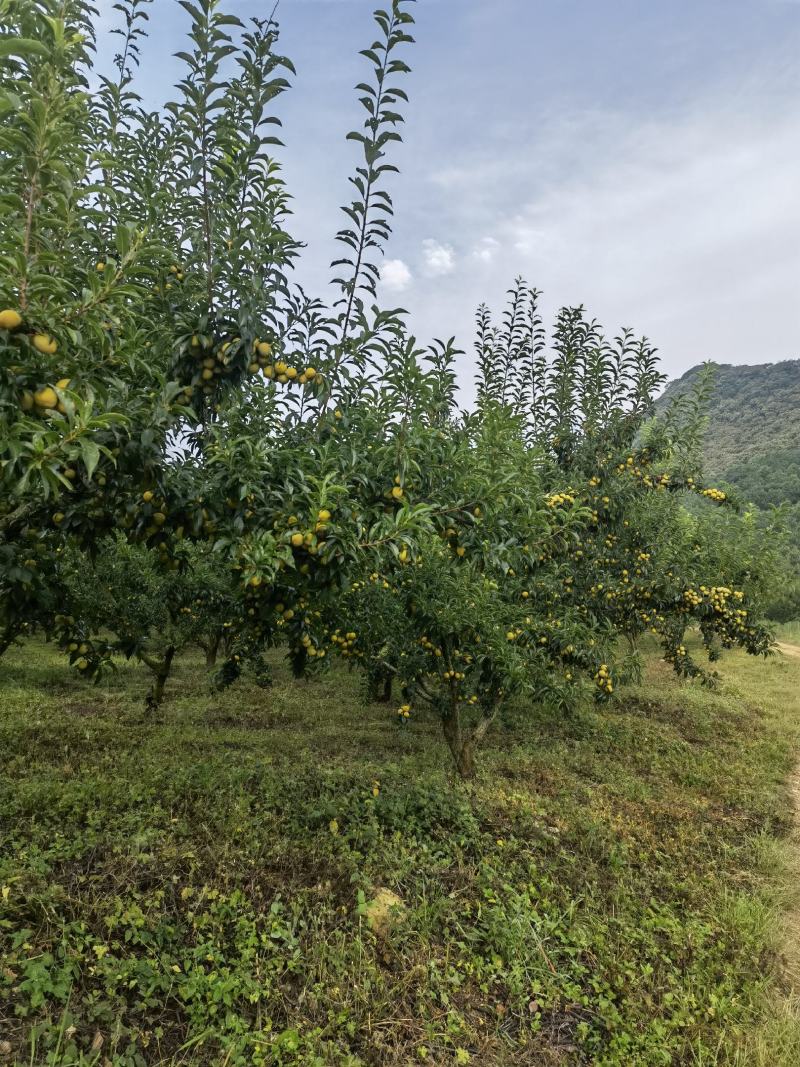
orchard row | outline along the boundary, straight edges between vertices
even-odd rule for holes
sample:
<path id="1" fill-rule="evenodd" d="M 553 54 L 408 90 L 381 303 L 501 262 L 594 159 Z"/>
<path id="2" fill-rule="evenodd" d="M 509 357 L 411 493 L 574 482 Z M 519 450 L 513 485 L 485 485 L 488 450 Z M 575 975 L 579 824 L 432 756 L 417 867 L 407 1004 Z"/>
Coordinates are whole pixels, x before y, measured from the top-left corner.
<path id="1" fill-rule="evenodd" d="M 6 0 L 0 138 L 0 465 L 0 650 L 36 631 L 57 642 L 82 676 L 100 676 L 118 654 L 138 658 L 154 674 L 149 704 L 163 700 L 175 655 L 187 643 L 204 647 L 215 686 L 230 687 L 245 670 L 268 684 L 267 649 L 283 648 L 298 676 L 324 670 L 338 656 L 363 673 L 366 696 L 389 702 L 388 719 L 412 730 L 418 715 L 437 715 L 460 773 L 473 773 L 475 749 L 506 701 L 545 702 L 566 712 L 583 698 L 612 701 L 620 683 L 636 678 L 639 636 L 650 633 L 680 674 L 714 677 L 687 652 L 686 629 L 697 626 L 712 661 L 727 646 L 767 653 L 771 640 L 759 617 L 772 572 L 768 541 L 723 489 L 705 485 L 695 459 L 703 414 L 702 389 L 654 420 L 653 399 L 662 381 L 653 347 L 625 332 L 609 342 L 580 309 L 563 309 L 547 337 L 535 291 L 518 281 L 500 325 L 479 309 L 475 350 L 476 403 L 463 410 L 465 358 L 450 341 L 419 347 L 401 313 L 380 308 L 377 285 L 392 214 L 387 153 L 400 141 L 411 15 L 404 0 L 375 15 L 377 40 L 362 53 L 371 71 L 358 91 L 365 122 L 349 136 L 359 151 L 334 269 L 335 302 L 330 308 L 291 282 L 299 246 L 286 231 L 288 194 L 278 170 L 275 108 L 292 72 L 273 22 L 242 24 L 212 0 L 184 6 L 192 19 L 176 98 L 148 114 L 135 91 L 135 76 L 144 36 L 146 0 L 125 0 L 116 75 L 95 70 L 94 10 L 82 0 Z"/>

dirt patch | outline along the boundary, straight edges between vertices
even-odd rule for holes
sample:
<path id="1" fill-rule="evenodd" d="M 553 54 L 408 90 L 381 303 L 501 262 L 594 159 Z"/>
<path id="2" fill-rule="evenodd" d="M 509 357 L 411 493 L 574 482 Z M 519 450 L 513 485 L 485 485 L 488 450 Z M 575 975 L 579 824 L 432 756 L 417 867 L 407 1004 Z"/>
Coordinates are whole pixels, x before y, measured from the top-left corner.
<path id="1" fill-rule="evenodd" d="M 800 658 L 800 646 L 779 642 L 777 645 L 778 649 L 784 654 L 792 658 Z"/>

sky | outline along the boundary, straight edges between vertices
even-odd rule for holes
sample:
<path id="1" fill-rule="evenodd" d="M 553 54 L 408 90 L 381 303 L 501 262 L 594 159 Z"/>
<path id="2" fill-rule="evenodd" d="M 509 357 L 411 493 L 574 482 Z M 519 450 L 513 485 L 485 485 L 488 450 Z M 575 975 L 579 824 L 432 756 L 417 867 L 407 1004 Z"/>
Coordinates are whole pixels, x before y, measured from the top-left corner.
<path id="1" fill-rule="evenodd" d="M 584 305 L 612 337 L 624 326 L 647 335 L 659 350 L 665 372 L 674 377 L 700 362 L 759 363 L 800 357 L 800 0 L 419 0 L 413 6 L 415 43 L 403 56 L 410 65 L 404 139 L 393 160 L 402 170 L 389 184 L 397 214 L 379 291 L 382 305 L 407 309 L 410 326 L 421 342 L 454 336 L 463 349 L 472 347 L 475 309 L 484 301 L 500 314 L 507 289 L 519 275 L 544 292 L 544 309 L 550 320 L 560 306 Z M 298 68 L 292 87 L 276 106 L 286 147 L 276 150 L 293 200 L 290 233 L 307 243 L 297 277 L 309 291 L 329 299 L 329 266 L 357 149 L 344 135 L 363 121 L 354 87 L 370 70 L 357 51 L 373 41 L 372 0 L 280 0 L 281 49 Z M 188 17 L 174 0 L 154 0 L 138 81 L 146 104 L 156 107 L 169 97 L 182 69 L 172 53 L 183 47 Z M 274 0 L 223 0 L 225 8 L 243 19 L 270 14 Z M 116 39 L 100 35 L 100 62 L 110 62 Z M 114 23 L 111 0 L 100 0 L 102 27 Z M 466 389 L 472 363 L 466 355 L 461 362 Z"/>

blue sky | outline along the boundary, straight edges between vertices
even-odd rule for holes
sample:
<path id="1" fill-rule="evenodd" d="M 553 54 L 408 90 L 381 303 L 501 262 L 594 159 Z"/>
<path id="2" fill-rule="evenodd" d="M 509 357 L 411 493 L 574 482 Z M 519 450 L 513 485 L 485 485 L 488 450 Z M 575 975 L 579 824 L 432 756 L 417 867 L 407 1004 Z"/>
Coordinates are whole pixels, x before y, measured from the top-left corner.
<path id="1" fill-rule="evenodd" d="M 544 291 L 547 310 L 582 303 L 613 334 L 623 325 L 647 334 L 660 349 L 665 368 L 673 376 L 704 359 L 740 364 L 800 357 L 800 2 L 796 0 L 420 0 L 414 7 L 417 43 L 406 56 L 414 71 L 405 84 L 411 99 L 392 192 L 397 216 L 394 236 L 385 256 L 382 302 L 406 307 L 420 340 L 455 334 L 463 347 L 471 345 L 474 308 L 484 299 L 499 310 L 505 291 L 518 273 Z M 361 121 L 353 87 L 367 72 L 356 52 L 372 40 L 372 0 L 280 0 L 281 49 L 294 60 L 299 77 L 278 105 L 286 147 L 278 153 L 295 200 L 291 231 L 309 245 L 299 274 L 305 286 L 324 297 L 338 215 L 356 155 L 343 134 Z M 155 0 L 150 10 L 150 40 L 144 45 L 140 89 L 153 107 L 167 98 L 182 69 L 171 53 L 182 47 L 188 17 L 173 0 Z M 227 8 L 242 18 L 270 13 L 272 0 L 229 0 Z M 101 58 L 110 59 L 115 39 L 101 37 Z M 108 0 L 102 0 L 103 24 L 113 17 Z"/>

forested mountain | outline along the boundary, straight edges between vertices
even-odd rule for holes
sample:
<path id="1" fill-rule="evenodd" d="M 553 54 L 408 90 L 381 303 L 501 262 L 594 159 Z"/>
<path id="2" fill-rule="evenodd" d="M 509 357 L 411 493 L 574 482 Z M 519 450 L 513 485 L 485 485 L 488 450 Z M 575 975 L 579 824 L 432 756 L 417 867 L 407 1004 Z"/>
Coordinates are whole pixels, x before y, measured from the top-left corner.
<path id="1" fill-rule="evenodd" d="M 733 484 L 744 500 L 765 509 L 786 502 L 791 506 L 784 509 L 783 556 L 786 570 L 776 587 L 768 608 L 769 617 L 777 621 L 786 621 L 800 617 L 800 359 L 752 366 L 715 365 L 715 375 L 703 451 L 707 475 L 711 480 Z M 693 388 L 704 368 L 698 365 L 670 384 L 657 403 L 662 410 L 670 399 Z M 764 521 L 769 521 L 765 510 Z"/>
<path id="2" fill-rule="evenodd" d="M 761 506 L 787 501 L 800 503 L 800 360 L 789 360 L 777 363 L 751 366 L 716 365 L 716 374 L 704 451 L 709 475 L 735 484 L 747 499 Z M 703 367 L 695 367 L 667 387 L 659 404 L 692 388 Z"/>

